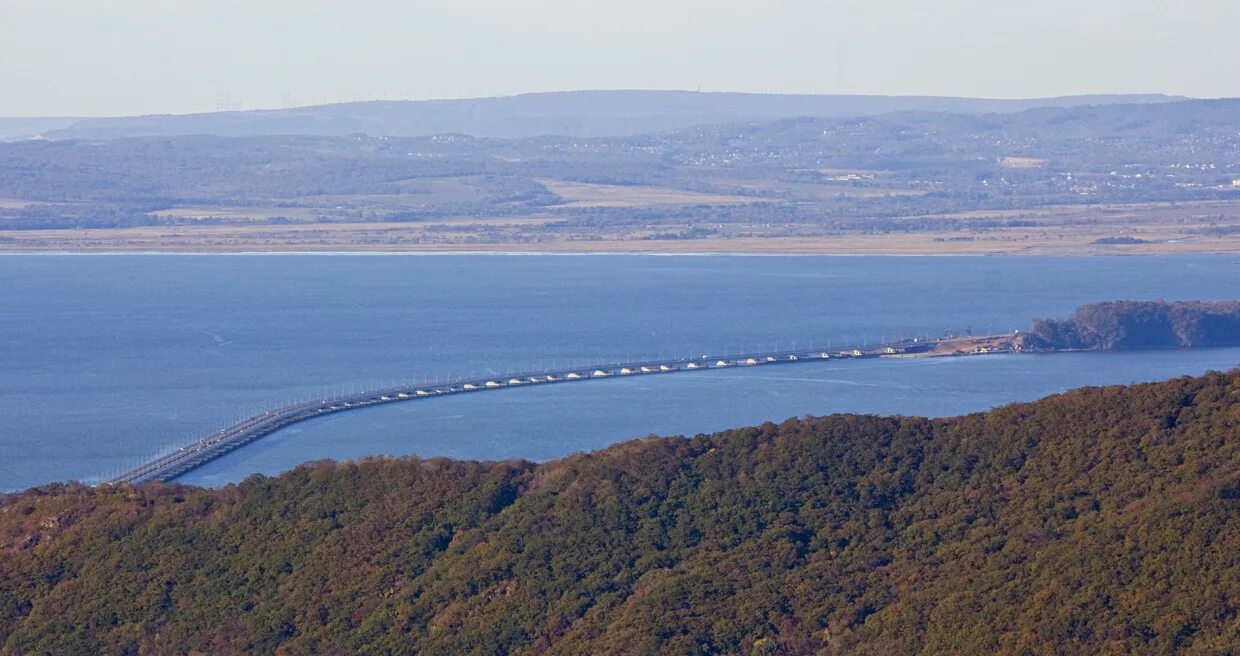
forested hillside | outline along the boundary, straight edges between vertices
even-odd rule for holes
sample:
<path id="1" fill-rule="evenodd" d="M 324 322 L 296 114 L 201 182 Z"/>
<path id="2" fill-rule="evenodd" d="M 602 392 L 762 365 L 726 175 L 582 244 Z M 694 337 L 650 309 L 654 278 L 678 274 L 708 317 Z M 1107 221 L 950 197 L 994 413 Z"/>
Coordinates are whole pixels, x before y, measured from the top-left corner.
<path id="1" fill-rule="evenodd" d="M 1122 388 L 1088 389 L 946 421 L 844 415 L 789 421 L 687 439 L 645 439 L 551 463 L 481 463 L 410 459 L 310 464 L 283 475 L 212 491 L 152 483 L 141 488 L 52 486 L 5 498 L 0 509 L 0 651 L 11 654 L 72 653 L 771 654 L 1003 653 L 1024 654 L 1235 653 L 1240 643 L 1240 372 Z"/>
<path id="2" fill-rule="evenodd" d="M 1207 302 L 1191 301 L 1169 303 L 1164 301 L 1118 301 L 1088 304 L 1081 307 L 1070 318 L 1059 320 L 1036 320 L 1026 342 L 1031 348 L 1122 350 L 1134 349 L 1212 347 L 1240 345 L 1240 301 Z"/>

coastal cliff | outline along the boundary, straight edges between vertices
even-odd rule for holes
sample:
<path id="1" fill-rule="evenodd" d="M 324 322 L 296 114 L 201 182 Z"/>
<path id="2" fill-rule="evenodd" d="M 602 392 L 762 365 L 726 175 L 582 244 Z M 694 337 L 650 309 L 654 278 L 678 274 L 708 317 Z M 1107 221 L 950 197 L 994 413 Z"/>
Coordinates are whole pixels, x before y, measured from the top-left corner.
<path id="1" fill-rule="evenodd" d="M 1035 319 L 1031 332 L 1023 336 L 1022 345 L 1026 350 L 1124 350 L 1229 346 L 1240 345 L 1240 301 L 1203 302 L 1199 301 L 1176 302 L 1154 301 L 1117 301 L 1090 304 L 1081 307 L 1068 319 Z"/>

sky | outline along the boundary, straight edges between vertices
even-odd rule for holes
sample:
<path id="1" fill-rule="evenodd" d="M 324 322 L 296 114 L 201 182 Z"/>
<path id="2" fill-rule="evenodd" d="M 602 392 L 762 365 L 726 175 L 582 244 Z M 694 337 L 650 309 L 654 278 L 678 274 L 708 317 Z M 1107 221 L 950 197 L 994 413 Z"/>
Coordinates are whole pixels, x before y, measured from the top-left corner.
<path id="1" fill-rule="evenodd" d="M 673 89 L 790 93 L 846 93 L 1017 98 L 1099 93 L 1155 92 L 1200 97 L 1240 96 L 1240 1 L 1221 0 L 536 0 L 0 0 L 0 116 L 100 116 L 268 108 L 358 100 L 479 97 L 574 89 Z"/>

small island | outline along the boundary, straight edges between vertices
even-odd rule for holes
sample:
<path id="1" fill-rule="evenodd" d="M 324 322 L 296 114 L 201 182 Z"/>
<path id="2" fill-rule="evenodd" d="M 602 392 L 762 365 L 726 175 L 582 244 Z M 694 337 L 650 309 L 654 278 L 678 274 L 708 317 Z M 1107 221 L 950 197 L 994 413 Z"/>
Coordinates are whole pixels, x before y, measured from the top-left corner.
<path id="1" fill-rule="evenodd" d="M 1097 350 L 1110 351 L 1240 346 L 1240 301 L 1114 301 L 1088 304 L 1077 309 L 1072 316 L 1064 319 L 1035 319 L 1029 332 L 1016 332 L 1006 335 L 971 336 L 930 342 L 920 349 L 910 349 L 899 354 L 906 357 L 932 357 L 987 354 Z"/>
<path id="2" fill-rule="evenodd" d="M 1128 350 L 1240 346 L 1240 301 L 1217 301 L 1213 302 L 1117 301 L 1090 304 L 1080 307 L 1070 318 L 1057 320 L 1051 319 L 1035 319 L 1031 332 L 1022 336 L 1019 342 L 1023 350 Z"/>

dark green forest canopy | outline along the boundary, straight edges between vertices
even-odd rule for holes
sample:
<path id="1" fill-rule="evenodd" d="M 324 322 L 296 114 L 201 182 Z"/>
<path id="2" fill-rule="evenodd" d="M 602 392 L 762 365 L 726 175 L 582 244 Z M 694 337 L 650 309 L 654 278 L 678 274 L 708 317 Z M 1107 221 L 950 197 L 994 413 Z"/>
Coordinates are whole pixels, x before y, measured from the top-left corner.
<path id="1" fill-rule="evenodd" d="M 1176 302 L 1154 301 L 1116 301 L 1089 304 L 1079 307 L 1071 318 L 1060 320 L 1036 320 L 1025 344 L 1033 348 L 1121 350 L 1156 348 L 1184 348 L 1240 345 L 1240 301 L 1184 301 Z"/>
<path id="2" fill-rule="evenodd" d="M 1240 641 L 1240 372 L 1126 387 L 1092 388 L 949 420 L 845 415 L 795 420 L 686 439 L 645 439 L 549 463 L 382 459 L 347 464 L 312 463 L 275 478 L 256 477 L 218 491 L 160 484 L 131 487 L 48 486 L 5 498 L 0 508 L 0 651 L 13 654 L 144 653 L 700 654 L 987 653 L 1022 654 L 1235 653 Z"/>

